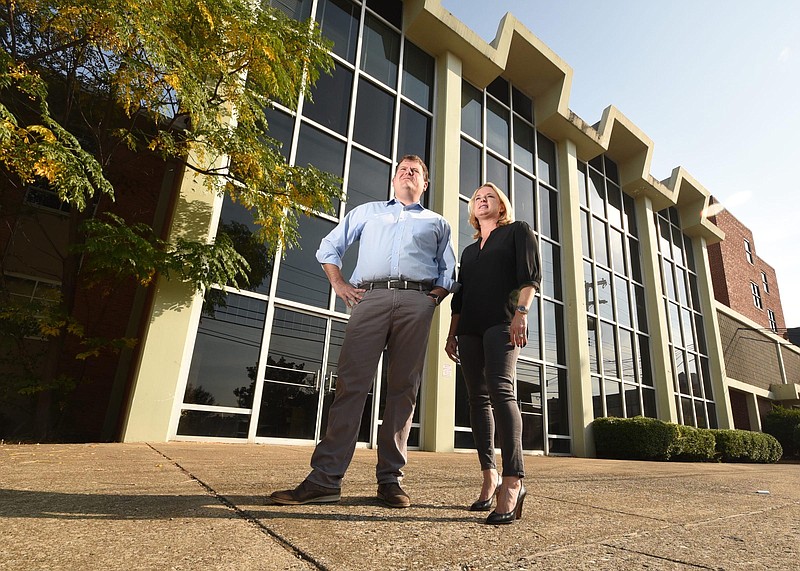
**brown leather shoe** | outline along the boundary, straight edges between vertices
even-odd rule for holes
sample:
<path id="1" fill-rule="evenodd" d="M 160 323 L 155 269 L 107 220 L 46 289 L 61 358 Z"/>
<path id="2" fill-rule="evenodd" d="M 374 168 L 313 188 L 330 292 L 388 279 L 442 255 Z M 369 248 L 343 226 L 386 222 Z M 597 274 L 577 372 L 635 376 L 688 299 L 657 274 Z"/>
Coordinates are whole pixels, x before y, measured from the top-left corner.
<path id="1" fill-rule="evenodd" d="M 378 485 L 377 496 L 383 503 L 389 507 L 398 508 L 406 508 L 411 505 L 410 498 L 406 492 L 402 489 L 398 483 L 392 482 L 393 483 L 380 484 Z"/>
<path id="2" fill-rule="evenodd" d="M 305 480 L 293 490 L 286 490 L 273 492 L 270 497 L 274 503 L 285 505 L 300 505 L 312 503 L 331 503 L 338 502 L 341 497 L 340 489 L 327 487 L 316 484 L 307 480 Z"/>

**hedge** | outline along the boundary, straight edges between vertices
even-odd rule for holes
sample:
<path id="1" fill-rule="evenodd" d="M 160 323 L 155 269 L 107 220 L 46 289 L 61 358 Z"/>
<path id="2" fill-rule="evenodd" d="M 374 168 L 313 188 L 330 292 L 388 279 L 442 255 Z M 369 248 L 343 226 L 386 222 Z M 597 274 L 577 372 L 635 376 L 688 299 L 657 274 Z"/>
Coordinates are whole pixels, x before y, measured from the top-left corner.
<path id="1" fill-rule="evenodd" d="M 787 456 L 795 456 L 800 454 L 800 436 L 795 436 L 796 429 L 800 423 L 800 409 L 792 409 L 776 406 L 770 412 L 766 414 L 762 420 L 762 428 L 763 432 L 770 434 L 778 440 Z"/>
<path id="2" fill-rule="evenodd" d="M 672 425 L 653 418 L 641 417 L 635 417 L 626 419 L 614 417 L 603 417 L 597 419 L 592 423 L 597 457 L 607 458 L 649 460 L 668 460 L 670 446 L 675 439 L 678 425 Z"/>
<path id="3" fill-rule="evenodd" d="M 684 425 L 676 425 L 675 438 L 671 444 L 668 451 L 668 459 L 676 461 L 711 461 L 715 459 L 716 451 L 715 437 L 709 430 L 696 428 Z"/>
<path id="4" fill-rule="evenodd" d="M 721 462 L 739 462 L 772 463 L 776 462 L 781 458 L 783 450 L 778 440 L 773 436 L 769 434 L 740 430 L 727 430 L 719 429 L 708 431 L 713 433 L 716 443 L 716 451 Z"/>
<path id="5" fill-rule="evenodd" d="M 597 458 L 644 460 L 701 461 L 748 462 L 770 463 L 778 461 L 784 451 L 776 438 L 768 434 L 739 430 L 717 430 L 697 428 L 665 422 L 653 418 L 639 417 L 627 418 L 603 417 L 594 420 L 592 424 Z"/>

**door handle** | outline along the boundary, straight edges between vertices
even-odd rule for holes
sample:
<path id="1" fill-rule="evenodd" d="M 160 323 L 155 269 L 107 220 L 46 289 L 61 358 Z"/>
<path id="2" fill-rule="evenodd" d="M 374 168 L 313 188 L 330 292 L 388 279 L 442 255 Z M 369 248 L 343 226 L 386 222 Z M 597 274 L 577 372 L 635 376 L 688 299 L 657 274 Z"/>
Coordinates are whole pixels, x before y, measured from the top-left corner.
<path id="1" fill-rule="evenodd" d="M 331 392 L 335 389 L 334 388 L 335 379 L 339 376 L 337 374 L 332 371 L 330 372 L 329 372 L 326 384 L 326 392 Z"/>

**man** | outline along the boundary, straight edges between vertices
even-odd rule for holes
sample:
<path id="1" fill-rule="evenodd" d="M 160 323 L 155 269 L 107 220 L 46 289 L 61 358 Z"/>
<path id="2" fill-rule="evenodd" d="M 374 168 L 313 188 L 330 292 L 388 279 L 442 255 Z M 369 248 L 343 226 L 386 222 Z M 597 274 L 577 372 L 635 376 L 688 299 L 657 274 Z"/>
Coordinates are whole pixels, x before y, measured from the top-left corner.
<path id="1" fill-rule="evenodd" d="M 336 294 L 352 310 L 340 354 L 335 398 L 330 410 L 326 435 L 315 448 L 311 461 L 312 471 L 297 488 L 271 493 L 274 503 L 291 505 L 336 502 L 340 499 L 341 482 L 354 454 L 362 413 L 383 349 L 387 349 L 388 369 L 386 405 L 378 437 L 377 466 L 378 498 L 389 507 L 403 508 L 410 506 L 410 498 L 400 486 L 407 457 L 407 442 L 421 378 L 424 359 L 434 309 L 448 294 L 454 283 L 455 255 L 452 247 L 450 226 L 441 216 L 423 207 L 419 202 L 428 185 L 428 170 L 422 159 L 412 154 L 402 157 L 392 180 L 395 196 L 392 200 L 363 204 L 353 209 L 321 243 L 316 255 Z M 349 283 L 341 275 L 342 258 L 347 248 L 357 240 L 361 243 L 356 266 Z"/>

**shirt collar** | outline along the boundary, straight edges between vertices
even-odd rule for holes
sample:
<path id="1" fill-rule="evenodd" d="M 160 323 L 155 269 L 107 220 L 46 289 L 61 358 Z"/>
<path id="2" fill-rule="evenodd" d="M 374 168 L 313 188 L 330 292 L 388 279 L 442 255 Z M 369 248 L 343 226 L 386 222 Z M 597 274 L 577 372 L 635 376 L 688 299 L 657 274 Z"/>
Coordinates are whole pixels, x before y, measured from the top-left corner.
<path id="1" fill-rule="evenodd" d="M 397 204 L 405 208 L 419 210 L 426 210 L 419 201 L 407 206 L 404 205 L 399 201 L 395 198 L 391 198 L 386 204 L 389 206 Z"/>

